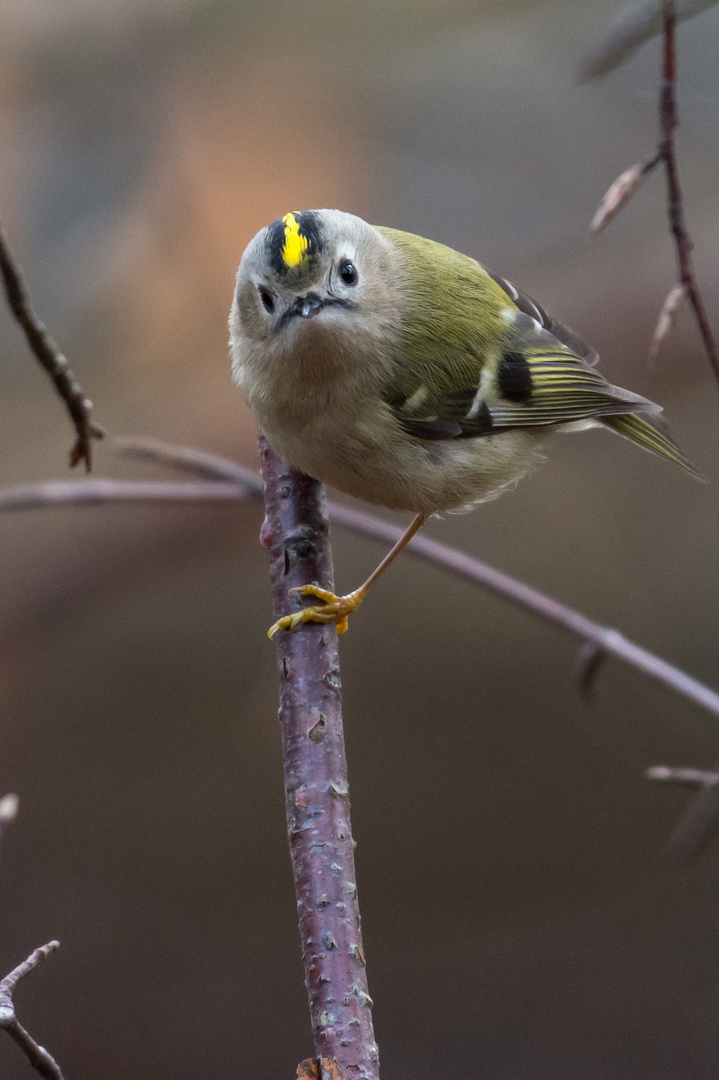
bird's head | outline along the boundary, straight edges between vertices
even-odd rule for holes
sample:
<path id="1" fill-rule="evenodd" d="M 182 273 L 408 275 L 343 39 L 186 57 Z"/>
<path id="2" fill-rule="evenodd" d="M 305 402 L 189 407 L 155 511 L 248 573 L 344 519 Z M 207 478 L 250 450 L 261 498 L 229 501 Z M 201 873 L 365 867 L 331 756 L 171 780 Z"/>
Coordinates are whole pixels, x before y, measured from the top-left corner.
<path id="1" fill-rule="evenodd" d="M 288 213 L 262 229 L 247 246 L 239 266 L 235 296 L 230 317 L 231 344 L 236 361 L 245 345 L 254 352 L 262 348 L 265 361 L 304 351 L 304 347 L 321 351 L 372 327 L 391 303 L 389 283 L 394 255 L 388 242 L 379 231 L 356 216 L 336 210 L 312 210 Z"/>

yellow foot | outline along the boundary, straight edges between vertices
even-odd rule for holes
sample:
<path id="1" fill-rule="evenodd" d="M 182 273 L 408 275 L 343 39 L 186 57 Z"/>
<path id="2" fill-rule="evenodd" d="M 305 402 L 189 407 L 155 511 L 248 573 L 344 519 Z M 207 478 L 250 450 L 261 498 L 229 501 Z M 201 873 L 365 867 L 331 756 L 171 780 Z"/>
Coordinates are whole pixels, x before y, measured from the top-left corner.
<path id="1" fill-rule="evenodd" d="M 348 628 L 348 618 L 359 606 L 365 595 L 365 589 L 359 589 L 342 597 L 314 585 L 308 585 L 293 589 L 288 592 L 315 597 L 323 602 L 323 606 L 310 606 L 292 615 L 282 617 L 269 629 L 268 635 L 271 639 L 278 630 L 293 630 L 302 623 L 310 621 L 320 623 L 336 623 L 338 634 L 344 633 Z"/>

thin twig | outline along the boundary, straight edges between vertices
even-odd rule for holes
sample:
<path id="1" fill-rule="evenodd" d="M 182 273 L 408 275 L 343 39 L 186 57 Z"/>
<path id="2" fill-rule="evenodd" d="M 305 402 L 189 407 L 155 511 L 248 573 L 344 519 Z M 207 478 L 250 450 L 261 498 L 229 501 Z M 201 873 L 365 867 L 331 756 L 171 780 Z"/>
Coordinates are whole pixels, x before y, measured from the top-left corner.
<path id="1" fill-rule="evenodd" d="M 652 766 L 644 773 L 647 779 L 664 782 L 697 785 L 709 785 L 719 783 L 719 772 L 715 770 L 710 770 L 685 767 L 661 766 Z"/>
<path id="2" fill-rule="evenodd" d="M 595 672 L 601 656 L 612 655 L 643 672 L 719 718 L 719 694 L 687 673 L 624 637 L 619 631 L 603 625 L 481 561 L 423 535 L 417 535 L 408 546 L 407 551 L 433 564 L 442 566 L 463 578 L 472 580 L 550 622 L 559 625 L 593 648 L 593 667 Z M 260 479 L 252 471 L 227 459 L 182 447 L 161 444 L 162 460 L 168 464 L 176 448 L 178 466 L 226 478 L 235 476 L 238 483 L 192 483 L 172 485 L 147 484 L 149 501 L 181 501 L 183 488 L 187 490 L 187 501 L 241 500 L 259 490 Z M 71 482 L 51 483 L 0 490 L 0 509 L 30 509 L 76 503 L 98 504 L 105 502 L 143 499 L 144 481 L 84 480 Z M 401 528 L 373 516 L 329 500 L 327 510 L 332 521 L 355 532 L 394 544 L 403 532 Z M 149 457 L 148 444 L 143 442 L 143 453 Z M 164 487 L 168 490 L 165 497 L 156 493 Z"/>
<path id="3" fill-rule="evenodd" d="M 660 99 L 660 123 L 661 139 L 659 149 L 665 168 L 668 190 L 668 211 L 671 230 L 675 240 L 679 272 L 679 283 L 684 286 L 690 303 L 694 310 L 705 350 L 716 377 L 719 381 L 719 354 L 696 278 L 692 256 L 693 244 L 687 231 L 679 179 L 675 140 L 678 118 L 676 94 L 676 19 L 675 0 L 663 0 L 664 39 L 663 60 L 663 80 Z"/>
<path id="4" fill-rule="evenodd" d="M 84 459 L 87 472 L 91 469 L 91 440 L 103 438 L 104 432 L 91 418 L 92 403 L 85 395 L 83 388 L 77 381 L 64 356 L 46 328 L 33 311 L 20 266 L 12 254 L 3 228 L 0 222 L 0 267 L 7 301 L 13 315 L 21 327 L 31 350 L 50 377 L 58 393 L 65 403 L 76 432 L 76 439 L 70 453 L 70 467 Z"/>
<path id="5" fill-rule="evenodd" d="M 675 242 L 679 279 L 669 292 L 662 306 L 654 332 L 649 353 L 650 364 L 654 362 L 660 347 L 674 325 L 687 301 L 693 309 L 704 347 L 715 376 L 719 382 L 719 352 L 697 281 L 692 257 L 693 245 L 686 226 L 676 150 L 676 132 L 678 124 L 678 113 L 676 91 L 677 68 L 676 57 L 676 39 L 677 7 L 675 0 L 662 0 L 651 16 L 659 20 L 663 33 L 662 82 L 659 101 L 660 135 L 658 149 L 653 157 L 624 171 L 612 184 L 603 197 L 590 225 L 590 231 L 597 232 L 605 226 L 632 197 L 646 175 L 658 165 L 663 163 L 667 181 L 669 226 Z M 687 10 L 691 4 L 683 4 L 684 18 L 696 12 Z M 642 10 L 647 13 L 651 5 Z"/>
<path id="6" fill-rule="evenodd" d="M 154 438 L 121 436 L 112 438 L 112 444 L 124 456 L 141 460 L 148 460 L 161 463 L 185 472 L 189 472 L 244 484 L 255 494 L 262 497 L 263 491 L 262 478 L 257 472 L 221 456 L 194 448 L 170 444 Z"/>
<path id="7" fill-rule="evenodd" d="M 127 481 L 97 478 L 80 481 L 63 481 L 47 482 L 34 485 L 21 485 L 0 491 L 0 511 L 28 510 L 58 504 L 104 504 L 112 502 L 127 502 L 162 501 L 177 502 L 237 500 L 246 498 L 250 493 L 247 487 L 240 482 L 225 483 L 219 482 L 207 483 Z"/>
<path id="8" fill-rule="evenodd" d="M 316 1058 L 336 1060 L 356 1080 L 378 1080 L 379 1069 L 360 928 L 341 706 L 341 688 L 336 627 L 307 623 L 299 633 L 280 633 L 275 636 L 277 655 L 288 833 L 298 906 L 300 931 Z M 266 516 L 260 539 L 268 550 L 275 616 L 287 613 L 288 589 L 314 583 L 333 589 L 333 575 L 323 488 L 319 483 L 292 469 L 261 440 Z M 298 608 L 304 603 L 295 595 Z"/>
<path id="9" fill-rule="evenodd" d="M 459 576 L 473 580 L 548 621 L 593 644 L 602 652 L 613 655 L 693 701 L 713 714 L 719 717 L 719 694 L 686 673 L 628 639 L 616 629 L 602 625 L 545 594 L 481 561 L 420 534 L 409 543 L 407 550 L 429 562 L 443 566 Z M 385 522 L 349 508 L 328 503 L 331 519 L 357 532 L 396 542 L 402 530 Z"/>
<path id="10" fill-rule="evenodd" d="M 60 946 L 58 941 L 51 942 L 35 950 L 28 958 L 0 981 L 0 1028 L 5 1029 L 21 1048 L 31 1066 L 43 1077 L 53 1080 L 64 1080 L 61 1069 L 49 1053 L 35 1041 L 17 1020 L 13 999 L 13 993 L 18 983 L 52 952 Z"/>

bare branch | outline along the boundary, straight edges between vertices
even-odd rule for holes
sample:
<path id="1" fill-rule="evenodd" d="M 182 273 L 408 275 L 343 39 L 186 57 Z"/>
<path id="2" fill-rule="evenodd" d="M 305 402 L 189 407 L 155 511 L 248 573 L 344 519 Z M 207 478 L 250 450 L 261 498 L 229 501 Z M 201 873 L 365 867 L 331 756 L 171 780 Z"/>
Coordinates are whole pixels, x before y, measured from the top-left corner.
<path id="1" fill-rule="evenodd" d="M 59 947 L 59 941 L 53 941 L 37 949 L 22 963 L 0 981 L 0 1027 L 7 1031 L 23 1051 L 30 1065 L 43 1077 L 53 1080 L 64 1080 L 60 1067 L 46 1050 L 38 1044 L 18 1022 L 13 1001 L 13 994 L 17 984 L 53 951 Z"/>
<path id="2" fill-rule="evenodd" d="M 676 95 L 676 12 L 674 0 L 663 0 L 664 51 L 663 56 L 663 80 L 660 101 L 660 122 L 661 138 L 659 153 L 664 162 L 668 189 L 668 212 L 671 231 L 675 240 L 679 273 L 679 282 L 684 288 L 695 314 L 706 353 L 716 376 L 719 381 L 719 351 L 706 312 L 695 274 L 692 255 L 693 245 L 686 227 L 678 170 L 675 140 L 678 117 Z"/>
<path id="3" fill-rule="evenodd" d="M 24 332 L 30 349 L 52 380 L 58 393 L 65 403 L 77 435 L 70 453 L 70 467 L 75 466 L 81 460 L 85 460 L 86 472 L 91 470 L 91 441 L 104 437 L 104 430 L 91 420 L 92 403 L 85 395 L 83 388 L 76 380 L 65 358 L 44 325 L 33 312 L 21 269 L 10 250 L 4 230 L 0 223 L 0 267 L 7 301 L 12 313 Z"/>
<path id="4" fill-rule="evenodd" d="M 296 633 L 276 634 L 287 823 L 297 899 L 301 939 L 316 1055 L 322 1062 L 322 1077 L 332 1075 L 325 1068 L 326 1059 L 336 1059 L 356 1080 L 377 1080 L 379 1071 L 360 928 L 341 706 L 341 687 L 336 626 L 309 623 Z M 334 586 L 323 486 L 291 468 L 260 439 L 266 515 L 260 541 L 268 548 L 275 616 L 286 614 L 289 589 L 317 582 L 329 590 Z M 293 602 L 301 606 L 303 602 L 295 593 Z"/>
<path id="5" fill-rule="evenodd" d="M 559 625 L 602 654 L 610 654 L 638 669 L 719 718 L 719 694 L 687 673 L 624 637 L 619 631 L 602 625 L 520 581 L 480 561 L 426 536 L 417 535 L 408 546 L 407 551 L 433 564 L 443 566 L 461 577 L 472 580 L 550 622 Z M 247 488 L 255 490 L 259 479 L 251 471 L 228 460 L 161 443 L 163 458 L 167 462 L 176 448 L 182 451 L 178 465 L 195 470 L 192 458 L 195 453 L 210 475 L 230 476 L 236 473 L 241 479 L 240 483 L 174 484 L 168 485 L 108 480 L 61 482 L 0 490 L 0 509 L 30 509 L 76 503 L 98 505 L 102 502 L 157 499 L 157 491 L 167 491 L 159 500 L 182 501 L 186 491 L 188 501 L 238 500 L 247 497 Z M 373 516 L 329 500 L 327 510 L 332 521 L 362 535 L 366 535 L 394 544 L 403 533 L 401 528 Z"/>
<path id="6" fill-rule="evenodd" d="M 655 1 L 633 11 L 643 26 L 653 28 L 648 36 L 663 30 L 663 71 L 660 98 L 660 140 L 657 154 L 643 165 L 636 165 L 627 170 L 610 186 L 591 222 L 590 231 L 595 232 L 604 227 L 633 194 L 644 176 L 660 162 L 664 164 L 668 191 L 668 212 L 670 228 L 675 244 L 680 279 L 665 299 L 654 333 L 649 354 L 650 364 L 654 361 L 660 347 L 688 300 L 694 312 L 704 347 L 715 376 L 719 382 L 719 350 L 706 311 L 697 281 L 692 258 L 693 245 L 686 226 L 679 176 L 675 140 L 678 118 L 676 94 L 676 24 L 679 17 L 687 18 L 710 5 L 706 0 L 687 0 L 677 3 L 673 0 Z M 621 40 L 630 41 L 631 35 Z"/>
<path id="7" fill-rule="evenodd" d="M 117 437 L 112 440 L 112 445 L 118 448 L 123 456 L 145 460 L 155 461 L 181 470 L 237 482 L 246 486 L 248 490 L 262 497 L 263 491 L 262 481 L 257 472 L 221 456 L 189 447 L 169 444 L 155 438 L 129 437 Z"/>
<path id="8" fill-rule="evenodd" d="M 29 510 L 53 505 L 74 504 L 105 504 L 111 502 L 163 501 L 178 502 L 241 500 L 249 495 L 247 487 L 240 483 L 175 483 L 111 480 L 99 478 L 85 481 L 59 481 L 13 487 L 0 492 L 0 511 Z"/>
<path id="9" fill-rule="evenodd" d="M 432 563 L 441 565 L 458 575 L 472 580 L 503 596 L 518 606 L 529 610 L 547 621 L 558 625 L 581 639 L 637 668 L 719 717 L 719 694 L 683 671 L 626 638 L 618 630 L 604 626 L 524 583 L 507 575 L 483 562 L 423 535 L 418 535 L 408 544 L 407 551 Z M 364 513 L 330 502 L 328 508 L 332 520 L 364 535 L 371 535 L 394 544 L 402 533 L 401 529 Z"/>
<path id="10" fill-rule="evenodd" d="M 663 32 L 663 19 L 662 0 L 649 1 L 621 11 L 610 27 L 606 35 L 591 52 L 580 62 L 579 81 L 584 83 L 603 76 L 627 62 L 641 45 Z M 694 17 L 719 2 L 719 0 L 677 0 L 677 19 L 681 21 Z"/>

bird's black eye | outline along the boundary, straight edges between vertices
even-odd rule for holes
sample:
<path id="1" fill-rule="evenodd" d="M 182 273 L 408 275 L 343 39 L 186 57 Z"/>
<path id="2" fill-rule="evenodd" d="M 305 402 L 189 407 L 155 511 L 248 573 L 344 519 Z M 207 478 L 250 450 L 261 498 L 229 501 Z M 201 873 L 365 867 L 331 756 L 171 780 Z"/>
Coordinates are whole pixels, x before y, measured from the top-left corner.
<path id="1" fill-rule="evenodd" d="M 353 262 L 348 259 L 344 259 L 340 265 L 340 276 L 342 280 L 346 285 L 353 286 L 358 282 L 358 272 Z"/>
<path id="2" fill-rule="evenodd" d="M 266 288 L 259 287 L 259 292 L 262 303 L 266 311 L 270 314 L 274 312 L 275 304 L 272 294 Z"/>

